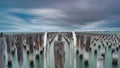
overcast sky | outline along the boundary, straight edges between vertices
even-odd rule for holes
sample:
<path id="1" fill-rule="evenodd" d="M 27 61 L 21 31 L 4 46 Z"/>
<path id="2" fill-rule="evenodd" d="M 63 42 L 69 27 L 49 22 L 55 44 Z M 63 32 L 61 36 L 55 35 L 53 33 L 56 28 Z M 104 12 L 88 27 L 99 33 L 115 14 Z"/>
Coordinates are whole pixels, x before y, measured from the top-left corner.
<path id="1" fill-rule="evenodd" d="M 120 0 L 0 0 L 0 31 L 5 32 L 26 32 L 32 32 L 37 31 L 35 32 L 46 31 L 73 31 L 71 30 L 78 31 L 116 31 L 120 30 Z"/>

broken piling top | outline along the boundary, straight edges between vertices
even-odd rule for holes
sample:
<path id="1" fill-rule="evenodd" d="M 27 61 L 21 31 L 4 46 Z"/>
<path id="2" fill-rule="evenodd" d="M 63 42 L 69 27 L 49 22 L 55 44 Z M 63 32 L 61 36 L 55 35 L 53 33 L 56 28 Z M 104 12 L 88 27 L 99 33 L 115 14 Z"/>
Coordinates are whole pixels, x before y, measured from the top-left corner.
<path id="1" fill-rule="evenodd" d="M 55 68 L 64 68 L 65 58 L 64 43 L 65 42 L 59 41 L 55 41 L 54 44 L 54 51 L 55 63 Z"/>
<path id="2" fill-rule="evenodd" d="M 91 37 L 89 36 L 88 35 L 86 39 L 86 43 L 85 50 L 88 51 L 89 51 L 90 46 L 91 42 Z"/>

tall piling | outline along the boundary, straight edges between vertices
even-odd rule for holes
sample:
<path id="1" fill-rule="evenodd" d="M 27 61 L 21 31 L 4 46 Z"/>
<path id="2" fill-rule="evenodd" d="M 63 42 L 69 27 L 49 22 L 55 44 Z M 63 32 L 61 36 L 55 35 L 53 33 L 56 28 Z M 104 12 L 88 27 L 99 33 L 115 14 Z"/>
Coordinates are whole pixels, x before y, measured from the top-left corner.
<path id="1" fill-rule="evenodd" d="M 0 37 L 0 68 L 4 68 L 4 51 L 3 38 L 3 34 L 1 32 Z"/>
<path id="2" fill-rule="evenodd" d="M 23 64 L 23 42 L 22 35 L 17 35 L 16 43 L 17 53 L 17 57 L 19 66 L 20 68 Z"/>
<path id="3" fill-rule="evenodd" d="M 55 41 L 54 46 L 54 51 L 55 63 L 55 68 L 64 68 L 65 58 L 64 43 L 65 42 L 59 41 Z"/>

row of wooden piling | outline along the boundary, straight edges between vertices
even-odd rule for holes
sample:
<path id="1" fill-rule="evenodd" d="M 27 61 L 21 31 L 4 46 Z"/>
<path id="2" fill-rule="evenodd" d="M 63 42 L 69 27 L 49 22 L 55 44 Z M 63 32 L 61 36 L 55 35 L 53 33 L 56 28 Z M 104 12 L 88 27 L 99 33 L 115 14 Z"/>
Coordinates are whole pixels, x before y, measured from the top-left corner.
<path id="1" fill-rule="evenodd" d="M 75 46 L 76 50 L 76 53 L 79 55 L 80 59 L 84 58 L 84 62 L 87 66 L 89 63 L 89 52 L 93 49 L 95 54 L 97 54 L 98 48 L 99 50 L 102 46 L 103 47 L 101 51 L 101 55 L 99 56 L 98 56 L 97 60 L 97 64 L 98 68 L 102 65 L 99 64 L 102 64 L 104 59 L 103 58 L 105 57 L 106 51 L 107 48 L 111 48 L 112 49 L 111 54 L 112 52 L 112 62 L 113 64 L 117 64 L 118 62 L 118 58 L 119 58 L 117 53 L 116 53 L 120 47 L 119 40 L 120 42 L 120 36 L 115 34 L 102 34 L 86 33 L 77 33 L 76 31 L 76 41 L 74 37 L 75 42 L 76 48 Z M 3 35 L 1 34 L 0 40 L 0 45 L 3 45 L 3 43 L 1 43 L 2 42 L 1 39 L 4 38 L 7 44 L 8 63 L 8 65 L 12 65 L 12 60 L 11 55 L 16 53 L 15 52 L 17 51 L 18 61 L 18 62 L 20 66 L 23 65 L 23 49 L 24 47 L 27 53 L 28 54 L 29 54 L 30 61 L 30 65 L 34 65 L 33 54 L 35 48 L 36 58 L 39 58 L 40 53 L 42 54 L 44 50 L 43 47 L 43 41 L 44 41 L 43 39 L 44 33 L 39 33 L 35 34 L 12 34 L 14 35 L 5 34 Z M 55 35 L 58 34 L 58 40 L 54 42 L 54 46 L 55 68 L 64 68 L 65 57 L 65 53 L 64 48 L 65 44 L 63 43 L 66 43 L 62 41 L 62 38 L 63 36 L 70 45 L 72 43 L 69 43 L 73 41 L 73 37 L 72 33 L 56 33 L 54 34 L 47 35 L 49 36 L 47 37 L 51 40 L 49 42 L 51 43 L 54 39 L 57 36 Z M 96 42 L 99 41 L 103 44 L 98 44 L 94 42 Z M 85 49 L 85 52 L 83 52 L 83 49 Z M 47 44 L 49 44 L 48 42 Z"/>
<path id="2" fill-rule="evenodd" d="M 84 60 L 85 64 L 88 64 L 89 57 L 89 53 L 92 49 L 93 48 L 95 54 L 98 52 L 96 51 L 102 47 L 100 46 L 104 46 L 103 47 L 101 51 L 101 56 L 98 57 L 98 61 L 102 60 L 100 61 L 103 62 L 103 59 L 101 59 L 105 57 L 107 47 L 112 49 L 111 54 L 112 52 L 112 64 L 117 64 L 118 62 L 118 58 L 119 58 L 117 53 L 116 53 L 118 50 L 120 46 L 119 40 L 120 42 L 120 36 L 116 34 L 96 34 L 92 33 L 91 35 L 91 33 L 89 34 L 85 33 L 87 34 L 80 33 L 76 33 L 76 35 L 77 41 L 76 39 L 77 43 L 75 44 L 77 44 L 76 48 L 78 49 L 77 52 L 78 54 L 79 52 L 80 58 L 83 58 L 83 54 L 82 50 L 85 49 L 84 56 Z M 97 44 L 94 42 L 98 42 L 96 41 L 101 41 L 102 45 L 101 44 Z M 85 44 L 84 40 L 86 36 L 86 42 Z M 100 66 L 99 64 L 97 68 L 99 68 L 99 65 Z M 101 68 L 102 68 L 104 67 L 100 67 Z"/>
<path id="3" fill-rule="evenodd" d="M 8 60 L 8 66 L 12 66 L 12 55 L 14 55 L 17 51 L 17 56 L 19 67 L 22 67 L 23 63 L 23 50 L 24 48 L 29 56 L 30 64 L 30 65 L 34 65 L 33 54 L 35 48 L 36 59 L 37 58 L 38 60 L 40 56 L 39 56 L 41 52 L 42 54 L 43 48 L 43 39 L 44 33 L 30 34 L 25 34 L 21 33 L 23 34 L 4 34 L 4 37 L 3 37 L 5 40 L 6 45 L 7 49 L 7 57 L 5 54 L 4 56 L 6 60 L 8 58 L 7 62 Z M 5 47 L 5 44 L 4 45 Z"/>

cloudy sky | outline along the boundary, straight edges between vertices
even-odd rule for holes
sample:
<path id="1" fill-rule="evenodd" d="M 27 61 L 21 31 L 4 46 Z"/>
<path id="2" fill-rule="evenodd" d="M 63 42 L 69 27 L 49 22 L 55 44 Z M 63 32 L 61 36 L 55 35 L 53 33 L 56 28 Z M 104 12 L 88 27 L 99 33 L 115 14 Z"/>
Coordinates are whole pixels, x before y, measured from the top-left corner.
<path id="1" fill-rule="evenodd" d="M 120 30 L 120 0 L 0 0 L 0 32 L 22 32 L 26 31 L 28 32 L 49 31 L 73 31 L 71 30 L 78 31 L 116 31 Z"/>

